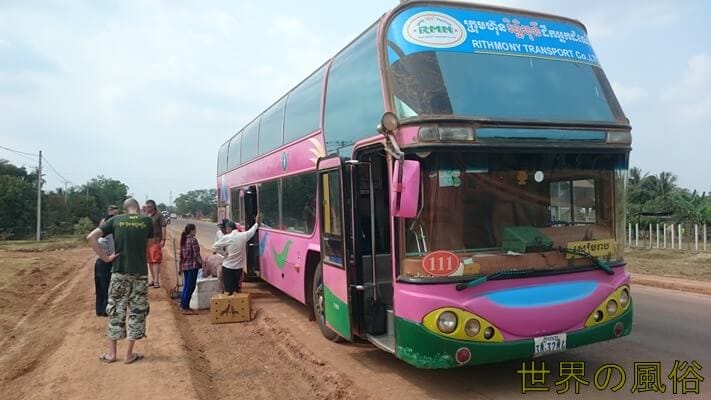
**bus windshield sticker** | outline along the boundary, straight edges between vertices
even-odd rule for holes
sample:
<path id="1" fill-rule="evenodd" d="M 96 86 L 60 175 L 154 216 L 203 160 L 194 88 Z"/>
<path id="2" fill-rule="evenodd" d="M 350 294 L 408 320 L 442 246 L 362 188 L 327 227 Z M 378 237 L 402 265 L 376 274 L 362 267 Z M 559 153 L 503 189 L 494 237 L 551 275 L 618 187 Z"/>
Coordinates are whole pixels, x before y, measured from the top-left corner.
<path id="1" fill-rule="evenodd" d="M 439 170 L 439 187 L 458 187 L 461 185 L 461 181 L 460 174 L 461 176 L 461 171 L 457 169 L 451 170 L 445 169 L 443 170 Z"/>
<path id="2" fill-rule="evenodd" d="M 600 240 L 584 241 L 571 242 L 567 243 L 566 247 L 571 249 L 584 251 L 595 257 L 612 256 L 615 252 L 616 243 L 614 239 L 604 239 Z M 571 253 L 567 253 L 566 258 L 571 259 L 576 257 L 576 255 Z"/>
<path id="3" fill-rule="evenodd" d="M 387 38 L 395 50 L 388 49 L 390 64 L 395 63 L 400 57 L 424 51 L 442 51 L 536 57 L 599 65 L 597 57 L 592 49 L 586 32 L 581 26 L 567 21 L 484 10 L 441 7 L 414 7 L 405 10 L 394 18 L 389 27 Z"/>

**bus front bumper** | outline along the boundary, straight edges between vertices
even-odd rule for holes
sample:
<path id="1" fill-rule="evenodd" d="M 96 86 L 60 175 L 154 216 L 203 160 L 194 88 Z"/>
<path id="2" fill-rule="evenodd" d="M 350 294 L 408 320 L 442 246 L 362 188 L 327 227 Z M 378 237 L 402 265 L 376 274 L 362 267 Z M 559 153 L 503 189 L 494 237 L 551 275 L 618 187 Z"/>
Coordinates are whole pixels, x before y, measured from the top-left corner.
<path id="1" fill-rule="evenodd" d="M 534 356 L 534 339 L 528 339 L 496 343 L 486 343 L 456 340 L 443 337 L 428 330 L 422 324 L 396 317 L 395 322 L 396 346 L 396 353 L 397 357 L 418 368 L 449 368 L 467 365 L 475 365 L 491 363 L 515 359 L 526 359 Z M 617 338 L 630 334 L 632 326 L 633 307 L 631 303 L 627 310 L 617 318 L 595 326 L 567 333 L 567 350 L 589 344 Z M 457 361 L 456 352 L 463 348 L 468 348 L 472 356 L 467 362 L 461 363 Z M 619 336 L 614 334 L 614 326 L 619 322 L 623 323 L 623 331 Z"/>

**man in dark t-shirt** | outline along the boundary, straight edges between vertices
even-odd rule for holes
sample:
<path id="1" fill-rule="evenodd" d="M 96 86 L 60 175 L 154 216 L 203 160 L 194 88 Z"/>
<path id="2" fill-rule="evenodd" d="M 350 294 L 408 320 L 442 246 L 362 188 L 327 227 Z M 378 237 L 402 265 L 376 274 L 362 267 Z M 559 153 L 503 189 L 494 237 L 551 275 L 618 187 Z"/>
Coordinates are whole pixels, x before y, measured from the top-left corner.
<path id="1" fill-rule="evenodd" d="M 128 345 L 125 363 L 130 364 L 142 358 L 141 354 L 133 352 L 135 341 L 145 337 L 145 325 L 149 307 L 148 300 L 148 277 L 146 252 L 148 240 L 154 236 L 153 223 L 150 217 L 139 215 L 139 204 L 135 199 L 129 198 L 122 204 L 126 213 L 112 218 L 90 233 L 87 238 L 90 245 L 101 259 L 112 264 L 112 272 L 109 290 L 109 298 L 106 310 L 109 317 L 108 335 L 109 339 L 109 350 L 100 357 L 101 361 L 110 363 L 116 361 L 117 341 L 128 337 Z M 116 252 L 110 256 L 99 245 L 98 238 L 113 234 Z"/>

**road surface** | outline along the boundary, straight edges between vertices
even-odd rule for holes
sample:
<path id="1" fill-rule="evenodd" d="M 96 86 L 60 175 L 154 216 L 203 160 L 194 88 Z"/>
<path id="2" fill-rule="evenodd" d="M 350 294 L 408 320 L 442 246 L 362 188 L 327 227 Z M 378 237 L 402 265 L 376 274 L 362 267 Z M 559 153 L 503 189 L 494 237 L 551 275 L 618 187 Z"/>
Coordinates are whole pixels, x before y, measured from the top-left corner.
<path id="1" fill-rule="evenodd" d="M 681 395 L 681 383 L 678 396 L 672 393 L 672 381 L 667 377 L 676 361 L 698 361 L 704 368 L 699 371 L 702 376 L 711 377 L 711 296 L 700 295 L 636 285 L 631 288 L 634 302 L 634 319 L 632 335 L 617 340 L 592 345 L 535 360 L 539 367 L 542 360 L 551 371 L 544 383 L 551 391 L 521 394 L 522 376 L 516 372 L 522 365 L 522 360 L 497 364 L 444 370 L 423 370 L 412 367 L 391 355 L 363 342 L 340 344 L 331 343 L 322 337 L 315 322 L 309 322 L 305 306 L 273 289 L 274 297 L 259 304 L 272 316 L 276 318 L 298 338 L 304 346 L 346 374 L 369 395 L 375 398 L 501 399 L 518 398 L 577 398 L 572 389 L 566 394 L 555 393 L 562 387 L 554 385 L 559 379 L 560 361 L 582 361 L 586 364 L 584 377 L 590 384 L 580 386 L 580 394 L 585 398 L 638 398 L 643 399 L 666 398 L 711 398 L 711 378 L 701 383 L 701 392 L 699 396 L 692 394 Z M 664 394 L 633 391 L 635 378 L 635 362 L 659 362 L 661 381 L 667 387 Z M 596 389 L 592 381 L 599 366 L 611 363 L 622 365 L 626 373 L 626 382 L 619 392 Z M 216 231 L 215 223 L 188 221 L 197 224 L 199 242 L 209 248 Z M 187 221 L 175 219 L 170 226 L 180 232 Z M 613 375 L 609 387 L 617 384 L 617 377 Z"/>

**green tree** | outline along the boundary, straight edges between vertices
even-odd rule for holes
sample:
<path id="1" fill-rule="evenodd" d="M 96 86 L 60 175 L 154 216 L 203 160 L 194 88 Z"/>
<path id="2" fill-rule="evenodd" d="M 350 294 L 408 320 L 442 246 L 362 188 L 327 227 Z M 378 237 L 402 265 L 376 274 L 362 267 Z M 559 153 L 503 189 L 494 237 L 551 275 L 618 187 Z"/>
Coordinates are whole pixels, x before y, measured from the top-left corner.
<path id="1" fill-rule="evenodd" d="M 0 160 L 0 238 L 12 238 L 20 236 L 29 236 L 35 229 L 37 174 L 29 173 L 23 168 L 17 167 L 4 160 Z"/>
<path id="2" fill-rule="evenodd" d="M 175 200 L 176 209 L 179 214 L 197 217 L 209 216 L 214 220 L 216 217 L 216 189 L 205 189 L 201 190 L 193 190 L 183 194 L 180 194 Z"/>
<path id="3" fill-rule="evenodd" d="M 95 198 L 95 206 L 99 209 L 98 218 L 97 220 L 95 214 L 91 216 L 92 220 L 98 221 L 102 215 L 106 212 L 107 207 L 112 204 L 119 205 L 127 198 L 128 186 L 120 181 L 99 175 L 98 177 L 92 179 L 80 188 L 80 192 L 86 192 L 87 195 Z"/>

